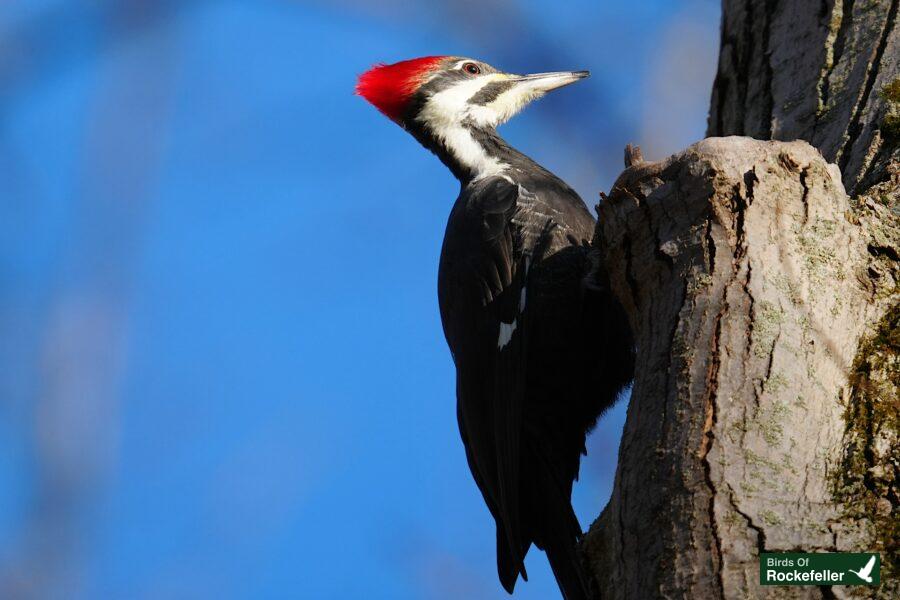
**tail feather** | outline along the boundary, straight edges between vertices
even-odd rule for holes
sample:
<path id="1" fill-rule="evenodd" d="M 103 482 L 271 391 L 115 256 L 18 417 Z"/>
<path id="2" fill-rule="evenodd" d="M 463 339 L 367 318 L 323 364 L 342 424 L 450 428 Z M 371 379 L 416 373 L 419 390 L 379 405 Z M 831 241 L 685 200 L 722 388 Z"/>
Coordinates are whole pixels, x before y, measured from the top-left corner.
<path id="1" fill-rule="evenodd" d="M 520 543 L 515 548 L 510 545 L 509 529 L 501 516 L 496 514 L 497 558 L 498 573 L 501 584 L 508 593 L 512 594 L 519 575 L 527 582 L 527 576 L 523 559 L 532 543 L 545 552 L 564 600 L 587 600 L 591 597 L 589 579 L 582 565 L 576 546 L 582 535 L 579 522 L 570 504 L 570 487 L 562 483 L 559 476 L 554 472 L 554 463 L 533 443 L 525 442 L 523 449 L 523 458 L 528 462 L 530 477 L 523 484 L 521 499 L 522 519 L 516 529 Z"/>
<path id="2" fill-rule="evenodd" d="M 525 582 L 529 579 L 522 560 L 530 547 L 530 542 L 523 543 L 523 547 L 519 549 L 518 553 L 513 553 L 510 548 L 507 539 L 503 526 L 498 523 L 497 530 L 497 559 L 498 573 L 501 584 L 508 593 L 512 594 L 519 574 Z"/>
<path id="3" fill-rule="evenodd" d="M 552 539 L 546 540 L 545 551 L 559 587 L 565 600 L 589 600 L 590 596 L 588 579 L 582 567 L 577 553 L 576 544 L 572 542 L 569 535 L 564 534 Z"/>
<path id="4" fill-rule="evenodd" d="M 554 475 L 545 457 L 541 456 L 537 461 L 536 468 L 538 495 L 542 517 L 539 521 L 541 530 L 536 537 L 535 543 L 546 552 L 551 567 L 559 587 L 565 600 L 589 600 L 590 596 L 589 580 L 578 555 L 577 544 L 582 535 L 581 528 L 570 502 L 569 498 Z"/>

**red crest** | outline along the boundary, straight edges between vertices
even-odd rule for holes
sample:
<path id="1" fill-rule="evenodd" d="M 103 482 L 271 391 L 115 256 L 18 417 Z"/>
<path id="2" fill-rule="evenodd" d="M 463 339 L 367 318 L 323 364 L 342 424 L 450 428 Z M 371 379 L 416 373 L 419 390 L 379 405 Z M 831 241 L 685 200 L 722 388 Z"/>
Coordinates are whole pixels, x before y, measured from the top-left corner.
<path id="1" fill-rule="evenodd" d="M 358 80 L 355 91 L 388 117 L 395 121 L 399 121 L 403 114 L 411 97 L 422 83 L 423 78 L 443 60 L 446 56 L 429 56 L 399 62 L 389 65 L 379 64 L 361 75 Z"/>

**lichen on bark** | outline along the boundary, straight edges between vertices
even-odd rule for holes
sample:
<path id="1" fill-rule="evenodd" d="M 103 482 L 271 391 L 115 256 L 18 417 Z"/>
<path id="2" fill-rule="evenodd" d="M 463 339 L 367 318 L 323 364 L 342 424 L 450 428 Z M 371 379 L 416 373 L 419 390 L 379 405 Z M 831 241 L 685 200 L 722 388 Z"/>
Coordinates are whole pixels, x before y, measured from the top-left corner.
<path id="1" fill-rule="evenodd" d="M 900 135 L 900 77 L 887 84 L 880 92 L 880 95 L 886 104 L 886 112 L 882 122 L 882 129 L 889 140 L 896 144 Z"/>
<path id="2" fill-rule="evenodd" d="M 842 417 L 845 427 L 840 468 L 833 471 L 831 483 L 833 497 L 842 507 L 842 531 L 847 542 L 841 550 L 877 551 L 882 553 L 882 585 L 874 595 L 879 598 L 895 598 L 900 596 L 900 485 L 900 259 L 900 167 L 891 164 L 889 180 L 873 186 L 853 201 L 853 214 L 868 236 L 869 264 L 867 268 L 867 280 L 873 303 L 883 315 L 866 338 L 859 345 L 849 380 L 851 392 Z"/>
<path id="3" fill-rule="evenodd" d="M 900 444 L 900 344 L 900 302 L 888 311 L 873 334 L 860 344 L 850 378 L 852 392 L 844 412 L 845 432 L 841 469 L 834 471 L 832 483 L 834 497 L 843 507 L 842 516 L 847 527 L 856 527 L 867 542 L 862 551 L 873 551 L 882 553 L 881 587 L 877 597 L 896 598 L 900 593 L 898 576 L 900 545 Z"/>

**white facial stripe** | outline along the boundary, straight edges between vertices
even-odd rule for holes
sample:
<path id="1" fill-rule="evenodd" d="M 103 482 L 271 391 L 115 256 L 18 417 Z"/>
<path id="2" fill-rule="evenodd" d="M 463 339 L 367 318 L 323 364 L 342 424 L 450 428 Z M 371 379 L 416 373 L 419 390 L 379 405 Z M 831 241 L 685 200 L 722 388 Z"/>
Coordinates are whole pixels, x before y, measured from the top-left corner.
<path id="1" fill-rule="evenodd" d="M 495 127 L 506 122 L 531 102 L 541 97 L 549 91 L 577 81 L 579 77 L 572 74 L 563 72 L 558 74 L 548 74 L 542 77 L 533 79 L 523 79 L 515 82 L 512 87 L 499 94 L 497 98 L 483 107 L 477 107 L 473 112 L 473 116 L 479 124 Z"/>
<path id="2" fill-rule="evenodd" d="M 485 85 L 498 79 L 499 75 L 491 74 L 464 81 L 431 96 L 426 102 L 416 119 L 430 129 L 435 136 L 439 138 L 454 155 L 458 161 L 472 171 L 477 179 L 502 173 L 507 165 L 486 154 L 483 149 L 474 139 L 469 131 L 462 123 L 466 120 L 475 118 L 470 112 L 469 99 Z"/>
<path id="3" fill-rule="evenodd" d="M 416 119 L 431 127 L 442 127 L 452 123 L 460 123 L 468 116 L 469 108 L 468 100 L 487 84 L 497 79 L 498 75 L 484 75 L 471 79 L 462 81 L 430 97 Z"/>
<path id="4" fill-rule="evenodd" d="M 500 174 L 509 166 L 486 154 L 483 149 L 474 139 L 464 123 L 472 123 L 480 127 L 496 127 L 510 119 L 529 103 L 542 96 L 548 91 L 576 81 L 580 77 L 572 73 L 549 73 L 533 78 L 517 78 L 511 87 L 501 93 L 492 101 L 484 105 L 470 104 L 469 100 L 484 87 L 493 83 L 510 81 L 510 76 L 498 73 L 491 73 L 465 79 L 428 98 L 416 119 L 431 130 L 434 135 L 440 139 L 459 162 L 474 173 L 476 179 Z M 455 64 L 456 69 L 470 60 L 464 59 Z"/>
<path id="5" fill-rule="evenodd" d="M 508 165 L 486 154 L 481 146 L 476 142 L 467 128 L 457 123 L 440 128 L 434 128 L 435 135 L 441 139 L 449 150 L 454 154 L 459 162 L 471 170 L 475 175 L 474 179 L 481 179 L 485 177 L 501 174 Z"/>
<path id="6" fill-rule="evenodd" d="M 483 107 L 484 109 L 482 125 L 498 126 L 504 123 L 524 108 L 527 104 L 543 95 L 543 91 L 518 84 L 503 92 L 495 99 Z"/>
<path id="7" fill-rule="evenodd" d="M 500 75 L 492 74 L 477 77 L 457 83 L 449 88 L 431 96 L 416 119 L 427 125 L 441 125 L 453 122 L 460 122 L 468 116 L 469 110 L 468 100 L 484 86 L 500 79 Z"/>

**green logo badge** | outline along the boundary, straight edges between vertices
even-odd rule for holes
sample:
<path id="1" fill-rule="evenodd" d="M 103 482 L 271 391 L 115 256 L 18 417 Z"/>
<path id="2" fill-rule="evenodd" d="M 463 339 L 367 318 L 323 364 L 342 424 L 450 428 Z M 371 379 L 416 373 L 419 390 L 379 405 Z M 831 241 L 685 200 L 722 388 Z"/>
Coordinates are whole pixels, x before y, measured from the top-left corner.
<path id="1" fill-rule="evenodd" d="M 880 585 L 880 554 L 874 553 L 760 553 L 760 585 Z"/>

